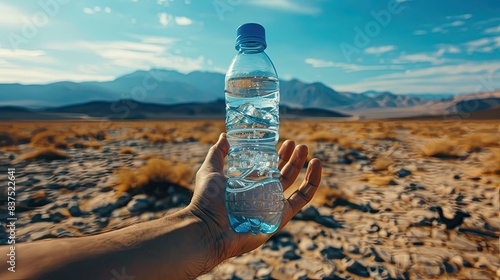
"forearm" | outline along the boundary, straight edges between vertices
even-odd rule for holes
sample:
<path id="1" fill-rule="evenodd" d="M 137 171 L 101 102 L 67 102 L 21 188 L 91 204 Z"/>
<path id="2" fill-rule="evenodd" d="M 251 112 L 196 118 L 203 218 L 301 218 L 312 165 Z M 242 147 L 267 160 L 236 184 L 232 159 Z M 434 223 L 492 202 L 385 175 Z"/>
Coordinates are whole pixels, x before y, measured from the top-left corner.
<path id="1" fill-rule="evenodd" d="M 135 276 L 135 279 L 176 279 L 191 278 L 199 274 L 208 267 L 207 262 L 207 244 L 211 243 L 206 240 L 201 223 L 195 216 L 186 211 L 180 211 L 170 216 L 162 219 L 136 225 L 112 232 L 88 237 L 60 239 L 21 244 L 17 245 L 17 261 L 15 273 L 9 272 L 3 263 L 0 278 L 5 279 L 110 279 L 120 277 L 124 279 L 132 279 L 125 276 Z M 0 254 L 5 256 L 8 248 L 2 247 Z"/>

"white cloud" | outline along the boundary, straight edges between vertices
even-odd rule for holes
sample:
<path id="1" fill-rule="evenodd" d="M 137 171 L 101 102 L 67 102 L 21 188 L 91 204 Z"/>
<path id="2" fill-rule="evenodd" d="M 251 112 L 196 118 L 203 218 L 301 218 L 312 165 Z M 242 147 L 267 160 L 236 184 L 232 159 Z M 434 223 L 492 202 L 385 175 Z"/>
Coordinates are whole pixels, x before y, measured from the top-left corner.
<path id="1" fill-rule="evenodd" d="M 66 80 L 78 82 L 85 81 L 108 81 L 113 79 L 114 77 L 110 75 L 87 74 L 70 71 L 58 70 L 47 67 L 31 67 L 27 68 L 21 65 L 15 65 L 17 66 L 5 67 L 0 67 L 0 83 L 22 82 L 24 84 L 57 82 L 62 80 Z"/>
<path id="2" fill-rule="evenodd" d="M 490 52 L 498 48 L 500 48 L 500 36 L 496 36 L 498 37 L 488 37 L 475 40 L 467 42 L 464 44 L 467 48 L 467 52 L 469 53 L 478 52 Z"/>
<path id="3" fill-rule="evenodd" d="M 112 12 L 110 11 L 112 11 L 110 7 L 105 7 L 104 9 L 105 13 L 109 13 L 108 14 Z"/>
<path id="4" fill-rule="evenodd" d="M 88 53 L 100 56 L 104 64 L 119 68 L 121 73 L 125 67 L 130 70 L 143 69 L 148 69 L 153 66 L 164 67 L 168 67 L 178 71 L 187 73 L 196 70 L 201 70 L 205 64 L 205 60 L 203 56 L 199 56 L 195 58 L 185 57 L 172 54 L 173 46 L 177 40 L 172 38 L 164 38 L 148 36 L 131 36 L 136 38 L 140 38 L 141 42 L 117 41 L 110 41 L 92 42 L 84 41 L 68 43 L 53 43 L 47 48 L 57 50 L 75 50 L 84 53 Z"/>
<path id="5" fill-rule="evenodd" d="M 427 31 L 423 30 L 417 30 L 412 34 L 417 35 L 423 35 L 427 34 Z"/>
<path id="6" fill-rule="evenodd" d="M 335 62 L 312 58 L 305 59 L 305 63 L 309 64 L 315 68 L 324 68 L 328 67 L 341 68 L 347 72 L 368 71 L 393 70 L 403 70 L 404 68 L 399 65 L 360 65 L 356 64 L 338 63 Z"/>
<path id="7" fill-rule="evenodd" d="M 498 75 L 500 68 L 500 61 L 495 61 L 484 63 L 467 63 L 454 65 L 436 66 L 402 72 L 381 75 L 374 77 L 366 78 L 353 84 L 333 85 L 336 90 L 359 92 L 369 90 L 388 90 L 397 93 L 426 93 L 433 92 L 470 93 L 479 90 L 488 90 L 488 88 L 499 88 L 500 84 L 493 77 Z M 496 83 L 496 84 L 483 85 L 484 81 Z"/>
<path id="8" fill-rule="evenodd" d="M 462 19 L 466 20 L 471 18 L 474 17 L 470 14 L 462 14 L 464 15 L 448 16 L 447 15 L 446 19 Z"/>
<path id="9" fill-rule="evenodd" d="M 460 26 L 465 24 L 465 22 L 463 21 L 455 21 L 451 23 L 450 22 L 449 26 Z"/>
<path id="10" fill-rule="evenodd" d="M 0 3 L 0 9 L 1 13 L 0 20 L 0 25 L 10 26 L 15 25 L 19 25 L 23 24 L 23 18 L 25 18 L 29 16 L 15 7 L 2 3 Z"/>
<path id="11" fill-rule="evenodd" d="M 378 55 L 384 53 L 389 52 L 396 49 L 395 46 L 391 45 L 385 45 L 387 46 L 371 47 L 367 48 L 363 51 L 367 54 L 374 54 Z"/>
<path id="12" fill-rule="evenodd" d="M 309 5 L 304 5 L 305 2 L 301 2 L 301 5 L 292 0 L 254 0 L 252 1 L 244 1 L 251 5 L 263 7 L 278 10 L 300 14 L 305 14 L 314 15 L 320 13 L 321 11 L 320 9 Z"/>
<path id="13" fill-rule="evenodd" d="M 500 33 L 500 25 L 496 26 L 498 27 L 493 27 L 485 29 L 485 31 L 483 32 L 488 33 Z"/>
<path id="14" fill-rule="evenodd" d="M 172 18 L 172 16 L 166 13 L 159 13 L 158 16 L 160 24 L 165 27 L 166 26 L 171 22 Z"/>
<path id="15" fill-rule="evenodd" d="M 444 62 L 445 60 L 434 54 L 421 53 L 418 53 L 414 54 L 404 54 L 399 56 L 399 58 L 393 60 L 394 63 L 406 63 L 411 62 L 409 63 L 428 62 L 434 64 L 440 64 Z"/>
<path id="16" fill-rule="evenodd" d="M 100 6 L 96 6 L 93 8 L 95 12 L 100 12 L 101 11 L 101 7 Z"/>
<path id="17" fill-rule="evenodd" d="M 494 17 L 496 18 L 492 18 L 474 23 L 475 26 L 480 26 L 486 24 L 488 24 L 494 22 L 500 21 L 500 17 Z"/>
<path id="18" fill-rule="evenodd" d="M 134 37 L 140 39 L 142 43 L 151 44 L 157 44 L 161 45 L 170 46 L 179 41 L 179 39 L 174 38 L 170 37 L 166 37 L 160 36 L 162 37 L 152 36 L 137 36 L 133 35 L 132 37 Z"/>
<path id="19" fill-rule="evenodd" d="M 94 9 L 93 9 L 86 7 L 84 8 L 83 9 L 83 13 L 88 14 L 93 14 L 95 13 Z"/>
<path id="20" fill-rule="evenodd" d="M 438 55 L 440 56 L 446 53 L 450 53 L 454 54 L 462 52 L 461 51 L 459 47 L 452 45 L 439 45 L 440 48 L 439 49 L 437 52 Z"/>
<path id="21" fill-rule="evenodd" d="M 175 17 L 175 20 L 176 24 L 181 25 L 188 25 L 192 24 L 192 20 L 190 18 L 184 17 Z"/>

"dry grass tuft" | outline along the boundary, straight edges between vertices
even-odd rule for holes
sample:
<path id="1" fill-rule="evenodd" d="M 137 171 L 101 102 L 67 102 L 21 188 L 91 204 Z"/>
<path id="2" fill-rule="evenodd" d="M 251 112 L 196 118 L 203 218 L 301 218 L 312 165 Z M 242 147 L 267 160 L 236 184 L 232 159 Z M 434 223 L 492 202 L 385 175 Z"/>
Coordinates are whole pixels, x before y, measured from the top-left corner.
<path id="1" fill-rule="evenodd" d="M 31 145 L 35 147 L 49 147 L 53 146 L 57 148 L 67 148 L 66 138 L 67 134 L 57 131 L 48 130 L 38 133 L 31 138 Z"/>
<path id="2" fill-rule="evenodd" d="M 311 202 L 311 204 L 318 206 L 331 206 L 335 200 L 340 199 L 348 200 L 352 198 L 351 197 L 343 191 L 341 189 L 334 187 L 322 185 L 318 189 L 316 193 Z"/>
<path id="3" fill-rule="evenodd" d="M 307 140 L 309 141 L 318 142 L 324 142 L 337 143 L 339 138 L 339 136 L 323 131 L 318 131 L 309 136 Z"/>
<path id="4" fill-rule="evenodd" d="M 387 186 L 391 184 L 391 181 L 393 181 L 393 177 L 391 176 L 383 176 L 375 174 L 365 174 L 364 177 L 361 178 L 361 181 L 364 181 L 371 185 L 378 186 Z"/>
<path id="5" fill-rule="evenodd" d="M 498 134 L 480 133 L 471 133 L 467 135 L 461 140 L 462 144 L 466 151 L 477 151 L 482 149 L 482 148 L 499 146 L 500 144 L 500 137 Z"/>
<path id="6" fill-rule="evenodd" d="M 128 168 L 123 168 L 118 171 L 117 188 L 118 186 L 118 194 L 125 192 L 129 192 L 134 190 L 147 188 L 156 185 L 164 185 L 173 184 L 188 188 L 189 188 L 192 181 L 194 173 L 191 165 L 186 163 L 176 163 L 171 161 L 155 158 L 148 160 L 147 164 L 136 170 L 132 170 Z"/>
<path id="7" fill-rule="evenodd" d="M 379 155 L 372 163 L 372 167 L 373 171 L 386 171 L 394 162 L 392 159 L 386 156 L 382 155 Z"/>
<path id="8" fill-rule="evenodd" d="M 102 147 L 102 145 L 95 141 L 77 141 L 70 143 L 70 147 L 78 149 L 82 149 L 89 148 L 98 149 Z"/>
<path id="9" fill-rule="evenodd" d="M 122 148 L 120 151 L 120 154 L 136 154 L 136 151 L 134 149 L 127 147 L 126 148 Z"/>
<path id="10" fill-rule="evenodd" d="M 500 175 L 500 149 L 494 149 L 491 156 L 487 157 L 483 162 L 483 168 L 482 173 L 485 174 L 493 174 Z"/>
<path id="11" fill-rule="evenodd" d="M 422 146 L 420 148 L 422 155 L 430 157 L 445 158 L 456 158 L 460 157 L 463 151 L 461 146 L 457 143 L 459 142 L 446 138 L 442 138 L 444 139 L 432 140 L 428 141 Z"/>
<path id="12" fill-rule="evenodd" d="M 17 159 L 21 161 L 30 160 L 43 160 L 47 161 L 58 160 L 62 160 L 70 158 L 65 152 L 56 149 L 52 147 L 47 147 L 49 148 L 41 148 L 33 152 L 22 155 Z"/>

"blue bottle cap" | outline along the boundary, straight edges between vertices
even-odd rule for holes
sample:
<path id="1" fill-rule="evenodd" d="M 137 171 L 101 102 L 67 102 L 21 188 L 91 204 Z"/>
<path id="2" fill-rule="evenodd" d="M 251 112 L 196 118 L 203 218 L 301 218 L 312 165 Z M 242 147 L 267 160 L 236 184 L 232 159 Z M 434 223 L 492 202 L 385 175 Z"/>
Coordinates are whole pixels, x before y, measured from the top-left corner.
<path id="1" fill-rule="evenodd" d="M 243 43 L 249 43 L 254 42 L 263 44 L 264 48 L 264 50 L 267 46 L 265 38 L 265 30 L 263 26 L 259 24 L 255 23 L 247 23 L 238 27 L 237 31 L 236 44 L 236 48 L 238 51 L 238 46 Z"/>

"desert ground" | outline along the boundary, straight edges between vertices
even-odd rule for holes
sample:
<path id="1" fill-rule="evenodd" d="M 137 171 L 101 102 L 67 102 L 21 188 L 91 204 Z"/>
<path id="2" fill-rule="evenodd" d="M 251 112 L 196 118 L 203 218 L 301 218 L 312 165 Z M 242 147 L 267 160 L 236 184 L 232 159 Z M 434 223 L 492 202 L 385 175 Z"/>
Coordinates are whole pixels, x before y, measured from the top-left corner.
<path id="1" fill-rule="evenodd" d="M 500 279 L 500 274 L 500 121 L 336 121 L 319 120 L 283 121 L 280 130 L 281 141 L 288 139 L 310 146 L 310 157 L 319 157 L 323 163 L 323 179 L 315 198 L 284 229 L 255 251 L 228 260 L 200 279 Z M 15 168 L 17 201 L 16 210 L 18 243 L 51 238 L 77 237 L 114 230 L 145 221 L 159 218 L 188 204 L 192 193 L 194 175 L 204 159 L 207 151 L 224 129 L 223 121 L 173 121 L 113 122 L 109 121 L 69 122 L 0 122 L 0 170 Z M 0 202 L 1 221 L 6 221 L 6 184 L 3 185 Z M 7 230 L 4 222 L 0 228 L 0 244 L 7 244 Z"/>

